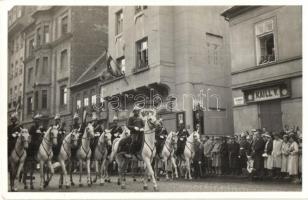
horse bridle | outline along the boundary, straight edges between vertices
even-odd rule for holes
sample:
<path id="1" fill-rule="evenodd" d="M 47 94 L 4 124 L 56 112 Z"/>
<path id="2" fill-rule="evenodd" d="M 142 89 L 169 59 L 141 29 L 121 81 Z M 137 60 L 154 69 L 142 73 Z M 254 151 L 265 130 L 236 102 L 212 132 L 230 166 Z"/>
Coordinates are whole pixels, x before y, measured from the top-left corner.
<path id="1" fill-rule="evenodd" d="M 56 138 L 58 137 L 54 136 L 53 130 L 57 129 L 54 127 L 52 127 L 50 131 L 49 140 L 48 142 L 47 140 L 44 136 L 43 140 L 47 145 L 51 146 L 52 144 L 52 139 Z M 46 153 L 48 157 L 48 160 L 52 152 L 52 148 L 51 150 L 48 154 L 48 151 L 46 149 L 44 144 L 41 144 L 41 145 Z"/>

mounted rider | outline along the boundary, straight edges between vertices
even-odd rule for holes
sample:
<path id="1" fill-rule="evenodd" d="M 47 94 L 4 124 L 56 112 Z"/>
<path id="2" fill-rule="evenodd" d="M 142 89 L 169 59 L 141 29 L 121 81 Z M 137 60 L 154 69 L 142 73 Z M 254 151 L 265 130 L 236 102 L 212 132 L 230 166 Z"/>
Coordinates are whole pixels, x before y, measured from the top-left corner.
<path id="1" fill-rule="evenodd" d="M 160 155 L 163 148 L 163 146 L 168 135 L 168 133 L 166 129 L 163 125 L 163 120 L 161 119 L 159 119 L 159 123 L 160 125 L 156 127 L 155 132 L 156 148 L 157 154 Z"/>
<path id="2" fill-rule="evenodd" d="M 56 114 L 54 120 L 54 126 L 56 126 L 58 130 L 57 142 L 57 146 L 53 146 L 54 159 L 57 159 L 58 154 L 59 155 L 62 143 L 66 133 L 65 128 L 64 130 L 65 123 L 62 123 L 61 125 L 61 121 L 60 114 Z"/>
<path id="3" fill-rule="evenodd" d="M 136 153 L 137 150 L 136 150 L 139 144 L 137 144 L 140 139 L 143 136 L 144 132 L 143 130 L 145 125 L 143 120 L 140 116 L 140 111 L 141 109 L 137 106 L 136 105 L 133 109 L 133 116 L 129 117 L 128 121 L 127 122 L 127 127 L 130 131 L 130 134 L 131 140 L 128 154 L 125 154 L 125 156 L 129 158 L 133 157 L 131 155 Z"/>
<path id="4" fill-rule="evenodd" d="M 184 120 L 180 120 L 180 123 L 178 133 L 178 138 L 177 149 L 175 153 L 178 156 L 182 155 L 184 151 L 187 138 L 190 134 L 189 133 L 185 127 L 183 121 Z"/>
<path id="5" fill-rule="evenodd" d="M 90 147 L 92 152 L 95 152 L 95 149 L 98 142 L 100 136 L 104 131 L 104 130 L 101 125 L 98 121 L 97 116 L 95 112 L 92 113 L 92 118 L 90 122 L 93 124 L 94 130 L 94 138 L 92 139 Z M 94 153 L 91 154 L 92 158 L 94 158 Z"/>
<path id="6" fill-rule="evenodd" d="M 72 158 L 75 158 L 76 156 L 77 151 L 79 147 L 81 144 L 82 132 L 83 134 L 84 129 L 84 125 L 81 125 L 81 123 L 79 121 L 80 118 L 78 114 L 76 112 L 73 117 L 73 122 L 71 126 L 70 132 L 75 131 L 78 133 L 79 133 L 79 137 L 77 146 L 71 148 Z"/>
<path id="7" fill-rule="evenodd" d="M 15 146 L 16 141 L 18 136 L 18 134 L 20 131 L 20 127 L 21 127 L 18 122 L 17 113 L 13 113 L 11 116 L 11 123 L 8 127 L 8 155 L 9 157 L 11 153 Z"/>
<path id="8" fill-rule="evenodd" d="M 112 144 L 113 142 L 116 138 L 120 138 L 120 134 L 123 132 L 123 128 L 122 130 L 121 126 L 118 125 L 118 120 L 117 116 L 114 116 L 113 121 L 110 128 L 111 128 L 111 140 Z"/>

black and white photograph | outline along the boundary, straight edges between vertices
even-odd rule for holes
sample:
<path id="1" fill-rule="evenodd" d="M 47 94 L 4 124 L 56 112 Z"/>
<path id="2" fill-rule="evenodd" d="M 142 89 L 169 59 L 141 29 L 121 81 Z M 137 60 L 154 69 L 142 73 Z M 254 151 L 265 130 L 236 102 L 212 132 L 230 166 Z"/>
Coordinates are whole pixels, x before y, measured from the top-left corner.
<path id="1" fill-rule="evenodd" d="M 302 171 L 303 116 L 303 11 L 305 6 L 299 3 L 291 5 L 244 5 L 233 3 L 204 5 L 186 4 L 160 5 L 153 2 L 113 4 L 107 1 L 95 4 L 54 3 L 41 1 L 10 3 L 3 1 L 5 7 L 1 9 L 1 19 L 7 26 L 1 25 L 2 46 L 1 55 L 1 79 L 2 109 L 1 127 L 4 132 L 2 150 L 3 198 L 11 199 L 10 195 L 21 198 L 37 194 L 67 194 L 66 199 L 73 193 L 88 194 L 95 193 L 98 198 L 105 198 L 104 193 L 125 195 L 153 194 L 179 194 L 171 199 L 184 198 L 181 194 L 193 193 L 202 194 L 197 198 L 206 198 L 206 194 L 266 192 L 278 194 L 282 192 L 303 194 L 304 190 Z"/>

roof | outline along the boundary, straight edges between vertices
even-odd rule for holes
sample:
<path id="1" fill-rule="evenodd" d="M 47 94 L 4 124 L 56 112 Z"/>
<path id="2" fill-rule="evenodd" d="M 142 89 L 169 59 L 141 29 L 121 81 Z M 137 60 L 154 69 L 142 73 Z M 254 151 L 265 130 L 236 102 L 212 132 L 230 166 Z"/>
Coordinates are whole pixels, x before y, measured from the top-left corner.
<path id="1" fill-rule="evenodd" d="M 227 21 L 230 19 L 239 15 L 250 10 L 260 7 L 261 6 L 233 6 L 227 9 L 222 13 L 221 12 L 221 16 L 224 16 Z"/>
<path id="2" fill-rule="evenodd" d="M 105 50 L 96 60 L 95 59 L 92 63 L 91 62 L 89 66 L 81 75 L 71 86 L 71 88 L 81 85 L 98 78 L 102 75 L 103 71 L 106 69 L 107 55 Z"/>

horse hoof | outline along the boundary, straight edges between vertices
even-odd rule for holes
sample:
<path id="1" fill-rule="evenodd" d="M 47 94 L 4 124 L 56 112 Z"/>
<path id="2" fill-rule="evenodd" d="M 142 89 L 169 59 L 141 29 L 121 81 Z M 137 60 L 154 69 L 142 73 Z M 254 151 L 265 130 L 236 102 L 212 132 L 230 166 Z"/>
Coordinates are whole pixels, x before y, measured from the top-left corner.
<path id="1" fill-rule="evenodd" d="M 96 183 L 98 181 L 95 179 L 94 178 L 93 183 Z"/>
<path id="2" fill-rule="evenodd" d="M 28 188 L 27 184 L 26 186 L 25 184 L 24 189 L 27 190 Z"/>
<path id="3" fill-rule="evenodd" d="M 104 183 L 102 182 L 101 181 L 100 186 L 104 186 Z"/>
<path id="4" fill-rule="evenodd" d="M 81 183 L 80 182 L 79 187 L 83 187 L 83 184 Z"/>
<path id="5" fill-rule="evenodd" d="M 32 184 L 30 187 L 31 190 L 34 190 L 34 186 Z"/>
<path id="6" fill-rule="evenodd" d="M 68 185 L 66 185 L 66 189 L 69 189 L 71 187 Z"/>
<path id="7" fill-rule="evenodd" d="M 148 186 L 143 186 L 144 191 L 145 190 L 148 190 Z"/>
<path id="8" fill-rule="evenodd" d="M 136 178 L 134 178 L 133 181 L 136 182 Z"/>
<path id="9" fill-rule="evenodd" d="M 71 182 L 71 186 L 75 186 L 75 183 L 73 182 Z"/>
<path id="10" fill-rule="evenodd" d="M 159 190 L 157 186 L 154 186 L 154 191 L 156 192 L 160 191 Z"/>
<path id="11" fill-rule="evenodd" d="M 59 185 L 59 189 L 62 189 L 62 185 Z"/>
<path id="12" fill-rule="evenodd" d="M 122 184 L 121 189 L 126 189 L 126 187 L 127 186 L 123 185 Z"/>

